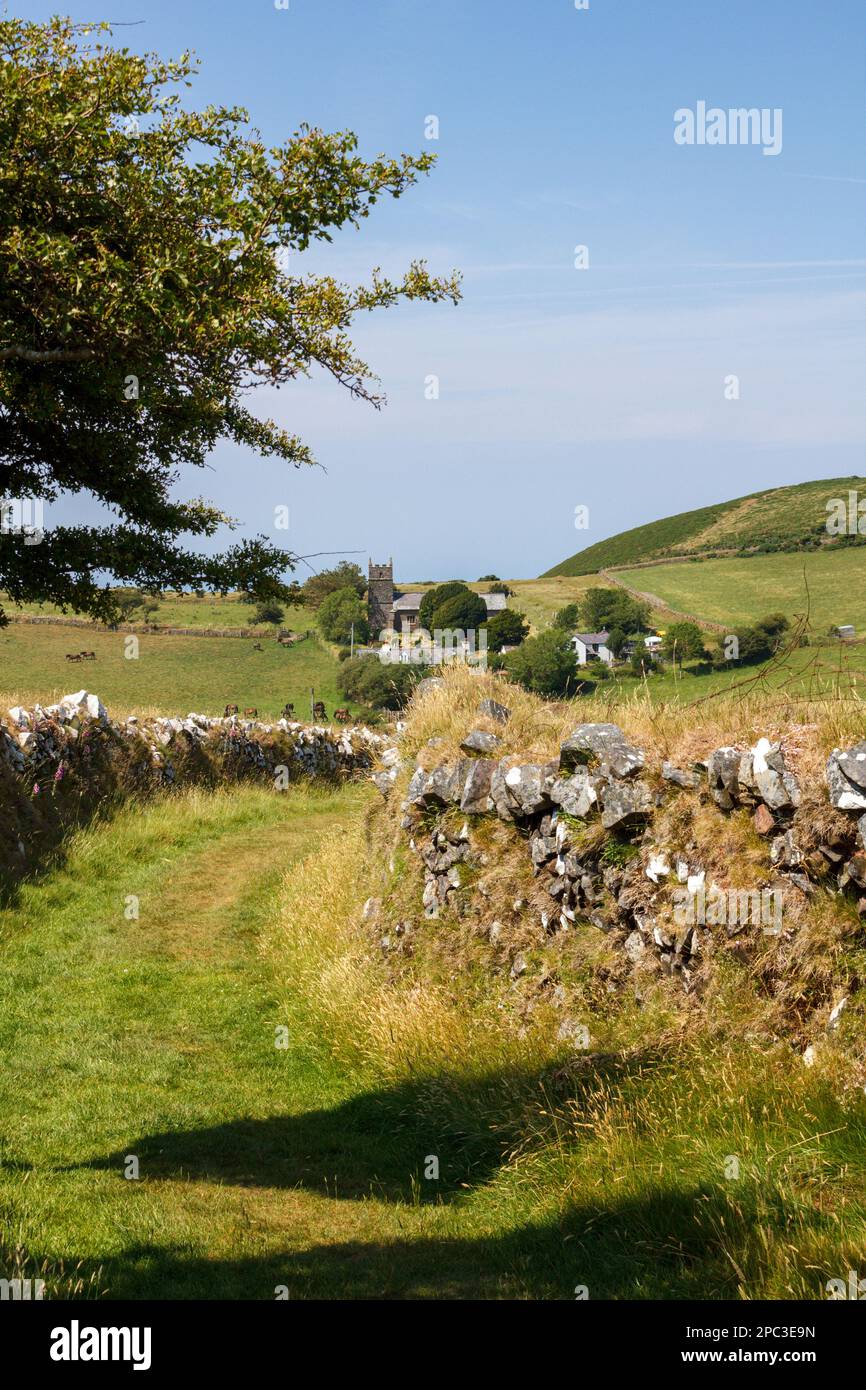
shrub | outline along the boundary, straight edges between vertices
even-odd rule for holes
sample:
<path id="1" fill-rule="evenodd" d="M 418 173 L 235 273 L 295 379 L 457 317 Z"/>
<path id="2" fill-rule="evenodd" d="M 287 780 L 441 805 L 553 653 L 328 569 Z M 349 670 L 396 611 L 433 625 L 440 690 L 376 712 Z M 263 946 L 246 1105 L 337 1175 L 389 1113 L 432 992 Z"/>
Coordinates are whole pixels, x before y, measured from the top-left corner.
<path id="1" fill-rule="evenodd" d="M 430 673 L 429 668 L 410 664 L 383 662 L 376 656 L 363 656 L 346 660 L 340 667 L 337 678 L 339 689 L 346 698 L 374 709 L 400 710 L 407 704 L 419 680 Z"/>
<path id="2" fill-rule="evenodd" d="M 248 620 L 250 624 L 268 624 L 279 625 L 283 623 L 285 615 L 284 610 L 281 606 L 275 603 L 263 602 L 258 605 Z"/>
<path id="3" fill-rule="evenodd" d="M 573 693 L 578 685 L 577 665 L 575 655 L 564 632 L 558 629 L 552 628 L 524 642 L 516 651 L 509 653 L 505 659 L 505 668 L 510 678 L 528 690 L 543 696 L 560 696 Z"/>

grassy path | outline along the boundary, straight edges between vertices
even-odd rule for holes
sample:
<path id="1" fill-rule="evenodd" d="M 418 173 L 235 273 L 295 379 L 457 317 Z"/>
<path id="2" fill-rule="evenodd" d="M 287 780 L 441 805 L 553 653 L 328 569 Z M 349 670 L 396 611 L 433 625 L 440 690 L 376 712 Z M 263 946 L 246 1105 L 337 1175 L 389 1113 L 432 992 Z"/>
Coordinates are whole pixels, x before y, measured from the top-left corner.
<path id="1" fill-rule="evenodd" d="M 78 1291 L 131 1298 L 272 1298 L 279 1284 L 295 1296 L 347 1297 L 482 1291 L 487 1280 L 470 1241 L 442 1263 L 437 1245 L 421 1244 L 417 1258 L 400 1243 L 410 1230 L 416 1237 L 457 1235 L 458 1214 L 441 1205 L 420 1205 L 413 1176 L 427 1151 L 410 1136 L 393 1137 L 383 1128 L 375 1097 L 356 1096 L 330 1063 L 275 1046 L 276 1008 L 255 942 L 286 868 L 312 849 L 321 835 L 357 813 L 363 792 L 272 794 L 248 788 L 223 797 L 189 795 L 133 812 L 77 838 L 64 868 L 24 890 L 17 905 L 0 914 L 0 1213 L 5 1274 L 22 1258 L 21 1274 L 46 1273 L 49 1297 Z M 125 1177 L 130 1155 L 138 1159 L 139 1180 Z M 138 898 L 138 919 L 127 920 L 130 894 Z"/>
<path id="2" fill-rule="evenodd" d="M 457 1067 L 443 1090 L 439 1133 L 429 1132 L 418 1096 L 431 1079 L 413 1075 L 378 1089 L 335 1065 L 325 1041 L 303 1047 L 310 995 L 298 987 L 283 1014 L 274 1001 L 277 987 L 257 942 L 278 909 L 276 889 L 285 871 L 363 812 L 367 791 L 273 793 L 245 787 L 223 795 L 181 794 L 123 815 L 74 839 L 65 866 L 22 890 L 17 903 L 0 913 L 0 1276 L 45 1277 L 48 1297 L 274 1299 L 279 1288 L 290 1298 L 572 1298 L 580 1285 L 594 1298 L 821 1297 L 824 1277 L 857 1266 L 864 1234 L 863 1116 L 809 1083 L 809 1073 L 742 1057 L 734 1067 L 710 1059 L 676 1074 L 627 1058 L 606 1077 L 576 1074 L 545 1147 L 534 1142 L 516 1156 L 490 1119 L 534 1083 L 509 1074 L 462 1081 Z M 443 1154 L 444 1181 L 431 1185 L 422 1175 L 430 1154 Z M 743 1181 L 728 1182 L 724 1166 L 730 1154 L 743 1156 Z M 274 1045 L 288 1018 L 288 1047 Z"/>

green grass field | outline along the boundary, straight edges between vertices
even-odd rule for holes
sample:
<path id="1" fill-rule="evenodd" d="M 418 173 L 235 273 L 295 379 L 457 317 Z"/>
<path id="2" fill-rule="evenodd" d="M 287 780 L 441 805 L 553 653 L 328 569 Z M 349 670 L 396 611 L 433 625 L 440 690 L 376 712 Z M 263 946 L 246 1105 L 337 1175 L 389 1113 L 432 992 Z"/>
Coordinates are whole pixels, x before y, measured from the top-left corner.
<path id="1" fill-rule="evenodd" d="M 236 595 L 223 596 L 210 594 L 199 597 L 191 594 L 168 594 L 163 597 L 149 621 L 157 626 L 195 628 L 235 628 L 246 629 L 252 626 L 248 621 L 254 609 L 240 601 Z M 291 606 L 285 609 L 285 627 L 302 632 L 315 627 L 315 613 L 310 609 L 300 606 Z M 10 611 L 25 614 L 64 617 L 61 611 L 53 604 L 24 603 L 10 607 Z M 140 615 L 133 614 L 132 622 L 140 622 Z M 259 631 L 272 630 L 259 627 Z"/>
<path id="2" fill-rule="evenodd" d="M 656 566 L 622 572 L 621 578 L 636 588 L 655 594 L 673 608 L 697 614 L 706 620 L 735 624 L 747 624 L 771 612 L 781 611 L 791 618 L 809 611 L 811 631 L 823 636 L 831 625 L 853 623 L 859 635 L 866 635 L 866 547 L 855 547 L 801 554 L 774 554 Z"/>
<path id="3" fill-rule="evenodd" d="M 183 715 L 191 711 L 220 716 L 226 704 L 258 708 L 261 717 L 278 717 L 286 701 L 294 703 L 298 718 L 309 718 L 310 688 L 330 716 L 335 706 L 348 704 L 336 689 L 337 661 L 315 635 L 286 650 L 272 639 L 262 641 L 263 651 L 256 651 L 250 639 L 139 635 L 137 659 L 126 659 L 128 634 L 96 628 L 81 629 L 56 625 L 11 624 L 0 632 L 0 702 L 6 706 L 12 703 L 48 703 L 84 687 L 98 694 L 112 714 L 129 712 Z M 66 662 L 64 654 L 85 649 L 96 651 L 97 661 L 77 664 Z"/>

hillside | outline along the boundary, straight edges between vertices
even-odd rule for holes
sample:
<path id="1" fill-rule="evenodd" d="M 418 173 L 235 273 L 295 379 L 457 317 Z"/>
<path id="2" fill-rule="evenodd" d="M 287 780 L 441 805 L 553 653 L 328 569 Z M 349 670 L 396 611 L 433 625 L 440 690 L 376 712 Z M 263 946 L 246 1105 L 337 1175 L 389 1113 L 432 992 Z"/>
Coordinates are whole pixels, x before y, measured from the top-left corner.
<path id="1" fill-rule="evenodd" d="M 853 477 L 822 479 L 769 490 L 661 519 L 621 533 L 583 549 L 546 572 L 542 577 L 587 575 L 605 569 L 671 557 L 711 553 L 786 552 L 810 550 L 825 546 L 845 547 L 848 538 L 835 541 L 826 534 L 826 503 L 830 498 L 846 496 L 849 488 L 866 492 L 866 478 Z"/>
<path id="2" fill-rule="evenodd" d="M 770 611 L 781 611 L 790 617 L 808 612 L 811 632 L 823 636 L 831 625 L 853 624 L 860 635 L 866 630 L 866 592 L 863 581 L 866 571 L 866 549 L 849 547 L 823 549 L 809 554 L 762 554 L 746 558 L 734 557 L 655 566 L 641 571 L 611 571 L 611 576 L 657 596 L 674 610 L 694 612 L 706 621 L 738 624 L 751 623 Z"/>

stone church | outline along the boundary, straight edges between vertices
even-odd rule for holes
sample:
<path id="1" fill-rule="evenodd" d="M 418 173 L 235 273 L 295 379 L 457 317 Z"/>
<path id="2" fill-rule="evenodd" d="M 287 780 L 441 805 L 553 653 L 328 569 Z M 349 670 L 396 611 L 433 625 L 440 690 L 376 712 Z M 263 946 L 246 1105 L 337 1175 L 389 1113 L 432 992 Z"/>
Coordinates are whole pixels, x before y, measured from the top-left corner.
<path id="1" fill-rule="evenodd" d="M 390 558 L 387 564 L 368 563 L 368 616 L 373 641 L 383 629 L 409 634 L 419 626 L 419 612 L 423 592 L 403 593 L 394 589 L 393 574 L 393 563 Z M 506 595 L 498 593 L 485 593 L 480 595 L 486 604 L 488 617 L 506 608 Z"/>

